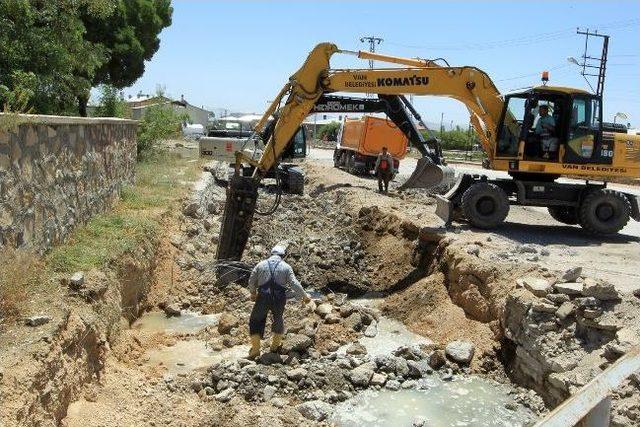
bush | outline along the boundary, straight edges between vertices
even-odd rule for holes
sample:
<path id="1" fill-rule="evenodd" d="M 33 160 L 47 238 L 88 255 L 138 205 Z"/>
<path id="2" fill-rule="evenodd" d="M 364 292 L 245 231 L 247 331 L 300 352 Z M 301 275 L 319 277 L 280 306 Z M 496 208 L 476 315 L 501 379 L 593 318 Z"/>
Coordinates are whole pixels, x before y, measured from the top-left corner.
<path id="1" fill-rule="evenodd" d="M 332 141 L 336 141 L 337 139 L 338 132 L 340 128 L 340 122 L 332 122 L 321 126 L 318 131 L 318 138 L 322 140 Z"/>
<path id="2" fill-rule="evenodd" d="M 154 151 L 160 142 L 167 139 L 178 136 L 180 132 L 182 122 L 188 120 L 187 116 L 176 113 L 170 106 L 164 105 L 155 105 L 147 108 L 139 125 L 137 139 L 137 149 L 138 157 L 142 158 Z"/>

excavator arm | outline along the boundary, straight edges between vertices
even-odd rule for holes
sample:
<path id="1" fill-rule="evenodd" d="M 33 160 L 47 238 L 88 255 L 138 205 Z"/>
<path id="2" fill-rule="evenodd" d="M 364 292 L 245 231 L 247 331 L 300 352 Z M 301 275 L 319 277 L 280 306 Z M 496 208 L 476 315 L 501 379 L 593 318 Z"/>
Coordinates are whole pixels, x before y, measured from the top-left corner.
<path id="1" fill-rule="evenodd" d="M 445 96 L 462 101 L 470 112 L 471 120 L 491 161 L 497 124 L 502 112 L 503 102 L 497 89 L 485 72 L 473 67 L 462 67 L 438 66 L 435 61 L 394 57 L 364 52 L 340 51 L 336 45 L 322 42 L 313 49 L 300 69 L 290 77 L 289 81 L 280 91 L 256 126 L 256 131 L 264 140 L 265 148 L 259 160 L 252 159 L 239 152 L 236 156 L 237 171 L 244 161 L 256 167 L 253 177 L 245 177 L 235 174 L 229 182 L 217 254 L 218 259 L 236 260 L 240 258 L 247 241 L 256 204 L 258 183 L 277 163 L 296 131 L 323 95 L 334 92 L 356 92 L 377 94 L 382 98 L 407 94 Z M 329 63 L 331 56 L 338 52 L 357 55 L 361 59 L 370 59 L 403 65 L 408 68 L 332 70 Z M 437 155 L 429 161 L 437 165 Z M 267 126 L 272 115 L 276 119 Z"/>

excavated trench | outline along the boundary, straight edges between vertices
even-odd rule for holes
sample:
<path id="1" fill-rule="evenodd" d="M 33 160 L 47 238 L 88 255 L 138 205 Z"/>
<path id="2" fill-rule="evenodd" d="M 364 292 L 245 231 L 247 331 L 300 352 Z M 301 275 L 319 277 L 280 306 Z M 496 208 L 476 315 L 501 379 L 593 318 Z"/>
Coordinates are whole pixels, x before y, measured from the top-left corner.
<path id="1" fill-rule="evenodd" d="M 317 186 L 313 197 L 285 195 L 281 208 L 272 215 L 255 219 L 244 260 L 251 266 L 263 258 L 271 246 L 285 238 L 290 242 L 288 261 L 319 304 L 332 306 L 332 322 L 325 315 L 309 314 L 293 302 L 287 310 L 288 332 L 299 338 L 313 328 L 312 347 L 280 365 L 267 365 L 255 370 L 242 359 L 248 348 L 245 324 L 251 305 L 245 289 L 234 285 L 217 289 L 209 267 L 225 193 L 207 183 L 197 215 L 185 215 L 180 234 L 170 239 L 179 252 L 174 261 L 183 276 L 169 293 L 182 311 L 183 316 L 167 319 L 163 313 L 154 310 L 137 320 L 114 353 L 118 368 L 106 373 L 101 392 L 77 401 L 77 392 L 65 401 L 74 401 L 63 424 L 71 426 L 128 423 L 177 421 L 186 425 L 201 423 L 244 426 L 258 410 L 263 421 L 295 426 L 301 422 L 294 406 L 303 402 L 330 402 L 333 413 L 320 418 L 339 425 L 397 425 L 400 419 L 408 423 L 423 419 L 431 425 L 506 423 L 510 425 L 531 421 L 543 407 L 537 395 L 521 391 L 516 384 L 538 392 L 550 407 L 569 395 L 578 382 L 561 377 L 562 372 L 571 372 L 577 365 L 559 367 L 560 361 L 545 365 L 546 355 L 537 339 L 547 334 L 567 335 L 562 326 L 552 327 L 551 320 L 535 308 L 541 303 L 520 285 L 519 278 L 540 272 L 530 265 L 488 262 L 477 255 L 484 243 L 455 237 L 437 228 L 421 227 L 392 209 L 368 202 L 348 188 Z M 476 349 L 470 364 L 446 360 L 430 374 L 396 391 L 381 386 L 353 387 L 343 377 L 343 370 L 332 387 L 354 391 L 343 395 L 327 389 L 331 379 L 314 371 L 330 371 L 355 343 L 360 343 L 372 357 L 393 354 L 402 348 L 421 345 L 427 352 L 443 354 L 448 342 L 471 341 Z M 577 334 L 597 347 L 605 347 L 616 334 L 584 322 L 577 326 Z M 348 328 L 351 317 L 344 317 L 344 307 L 352 307 L 368 320 L 357 333 Z M 146 381 L 161 369 L 163 378 L 146 386 L 143 396 L 130 396 L 134 381 Z M 305 366 L 310 376 L 298 385 L 286 379 L 295 366 Z M 527 329 L 525 325 L 538 324 L 548 322 L 549 331 Z M 118 414 L 123 399 L 140 408 L 127 408 Z M 122 372 L 128 372 L 130 385 L 120 386 Z M 363 334 L 375 321 L 376 335 Z M 275 389 L 275 397 L 265 397 L 268 388 Z M 304 381 L 326 385 L 324 391 Z M 176 399 L 177 395 L 186 407 L 175 406 Z M 65 406 L 57 420 L 68 412 Z M 150 304 L 165 303 L 152 298 Z M 282 410 L 283 399 L 291 399 Z M 273 383 L 271 377 L 285 377 Z"/>

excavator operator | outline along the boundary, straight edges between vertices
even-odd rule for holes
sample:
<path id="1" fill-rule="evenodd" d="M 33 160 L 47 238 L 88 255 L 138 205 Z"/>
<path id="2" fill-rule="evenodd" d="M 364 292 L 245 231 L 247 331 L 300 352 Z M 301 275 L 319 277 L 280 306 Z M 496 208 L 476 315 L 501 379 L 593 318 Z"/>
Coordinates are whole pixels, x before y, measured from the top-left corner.
<path id="1" fill-rule="evenodd" d="M 555 120 L 549 113 L 549 106 L 545 104 L 539 106 L 539 115 L 535 127 L 535 134 L 539 137 L 542 150 L 542 158 L 549 159 L 551 154 L 557 150 L 557 139 L 553 136 L 555 129 Z"/>

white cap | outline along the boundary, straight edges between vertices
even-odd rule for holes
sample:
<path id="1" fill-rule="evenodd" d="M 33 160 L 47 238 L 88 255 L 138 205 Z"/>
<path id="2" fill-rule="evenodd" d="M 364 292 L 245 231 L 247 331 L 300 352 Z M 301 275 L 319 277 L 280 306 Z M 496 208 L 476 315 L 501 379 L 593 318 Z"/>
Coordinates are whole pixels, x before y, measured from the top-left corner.
<path id="1" fill-rule="evenodd" d="M 271 251 L 271 254 L 274 255 L 284 256 L 286 252 L 286 248 L 283 246 L 279 244 L 278 244 L 274 246 Z"/>

